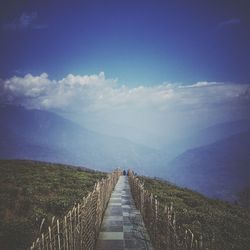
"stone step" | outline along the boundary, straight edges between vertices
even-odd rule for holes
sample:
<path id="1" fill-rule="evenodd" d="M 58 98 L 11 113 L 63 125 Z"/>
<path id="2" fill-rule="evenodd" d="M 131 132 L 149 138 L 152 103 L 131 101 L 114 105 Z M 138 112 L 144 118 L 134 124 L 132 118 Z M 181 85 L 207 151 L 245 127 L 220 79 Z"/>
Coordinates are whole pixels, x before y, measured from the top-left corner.
<path id="1" fill-rule="evenodd" d="M 140 213 L 136 208 L 130 191 L 130 188 L 127 176 L 120 176 L 115 188 L 112 194 L 107 208 L 105 212 L 98 239 L 96 246 L 96 250 L 143 250 L 148 249 L 153 250 L 146 230 Z"/>

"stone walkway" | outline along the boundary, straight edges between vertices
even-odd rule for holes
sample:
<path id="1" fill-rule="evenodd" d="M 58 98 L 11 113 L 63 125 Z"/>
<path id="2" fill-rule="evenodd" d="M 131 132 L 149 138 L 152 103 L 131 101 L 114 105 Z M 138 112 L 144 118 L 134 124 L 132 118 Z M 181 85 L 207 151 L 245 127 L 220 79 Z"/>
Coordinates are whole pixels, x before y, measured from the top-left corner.
<path id="1" fill-rule="evenodd" d="M 140 212 L 136 208 L 131 194 L 127 176 L 120 176 L 120 177 L 113 192 L 104 216 L 97 243 L 96 250 L 136 250 L 153 249 L 150 244 L 149 238 L 144 226 Z"/>

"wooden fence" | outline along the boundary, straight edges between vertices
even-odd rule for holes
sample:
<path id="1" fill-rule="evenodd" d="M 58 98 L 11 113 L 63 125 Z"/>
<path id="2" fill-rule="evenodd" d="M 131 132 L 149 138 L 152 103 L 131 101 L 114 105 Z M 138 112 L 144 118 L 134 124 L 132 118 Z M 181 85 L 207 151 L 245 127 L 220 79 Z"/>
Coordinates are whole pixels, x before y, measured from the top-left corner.
<path id="1" fill-rule="evenodd" d="M 42 233 L 40 237 L 34 242 L 30 248 L 30 250 L 89 250 L 94 249 L 104 213 L 112 192 L 121 174 L 121 170 L 115 170 L 113 173 L 108 175 L 108 177 L 96 183 L 94 190 L 84 197 L 82 201 L 76 205 L 61 219 L 55 219 L 53 216 L 51 224 L 48 228 L 47 233 Z"/>
<path id="2" fill-rule="evenodd" d="M 144 223 L 150 237 L 151 242 L 156 250 L 207 250 L 216 249 L 213 237 L 209 238 L 202 235 L 197 236 L 189 229 L 183 226 L 176 223 L 176 214 L 173 207 L 173 202 L 168 205 L 164 204 L 160 204 L 156 196 L 144 189 L 143 183 L 134 175 L 132 171 L 129 171 L 129 181 L 131 189 L 131 192 L 137 208 L 139 209 L 142 215 Z"/>

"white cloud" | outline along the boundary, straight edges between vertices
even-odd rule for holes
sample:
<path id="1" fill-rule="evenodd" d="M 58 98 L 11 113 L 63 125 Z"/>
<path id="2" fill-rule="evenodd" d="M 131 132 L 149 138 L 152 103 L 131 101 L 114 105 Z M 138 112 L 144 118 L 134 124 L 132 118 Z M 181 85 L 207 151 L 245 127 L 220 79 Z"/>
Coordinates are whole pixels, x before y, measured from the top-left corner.
<path id="1" fill-rule="evenodd" d="M 45 72 L 38 76 L 28 74 L 23 77 L 14 76 L 2 82 L 2 91 L 6 94 L 11 95 L 14 99 L 20 97 L 30 99 L 31 104 L 35 104 L 41 108 L 57 108 L 74 107 L 86 109 L 91 108 L 103 110 L 105 108 L 133 107 L 137 108 L 148 107 L 157 107 L 162 108 L 167 105 L 199 105 L 211 103 L 223 102 L 227 99 L 232 99 L 244 94 L 248 88 L 246 85 L 238 84 L 226 84 L 214 82 L 198 82 L 190 85 L 170 84 L 164 84 L 153 86 L 139 86 L 135 87 L 119 86 L 116 79 L 107 79 L 103 71 L 102 73 L 91 75 L 76 75 L 70 74 L 58 81 L 49 79 L 48 75 Z"/>
<path id="2" fill-rule="evenodd" d="M 19 30 L 19 31 L 29 29 L 46 29 L 47 27 L 47 25 L 37 23 L 38 15 L 38 13 L 34 11 L 30 13 L 23 12 L 18 18 L 16 18 L 9 22 L 4 23 L 2 27 L 5 30 L 10 30 L 14 31 Z"/>
<path id="3" fill-rule="evenodd" d="M 225 83 L 218 82 L 214 82 L 200 81 L 202 82 L 198 82 L 190 85 L 182 85 L 178 87 L 181 88 L 192 88 L 203 87 L 207 87 L 217 85 L 221 85 Z"/>
<path id="4" fill-rule="evenodd" d="M 59 81 L 59 84 L 65 85 L 69 85 L 71 87 L 79 86 L 98 85 L 105 85 L 107 82 L 106 78 L 105 80 L 105 76 L 104 72 L 100 72 L 99 75 L 85 75 L 83 76 L 70 74 L 66 76 L 66 77 Z M 114 81 L 113 79 L 110 83 Z"/>
<path id="5" fill-rule="evenodd" d="M 206 125 L 227 120 L 241 118 L 248 114 L 249 116 L 249 85 L 239 84 L 226 84 L 214 82 L 198 82 L 190 85 L 172 84 L 163 84 L 151 86 L 139 86 L 135 87 L 121 86 L 116 79 L 107 79 L 102 71 L 100 74 L 86 75 L 76 75 L 70 74 L 60 80 L 51 80 L 46 73 L 36 76 L 28 74 L 23 77 L 17 77 L 15 76 L 0 82 L 1 98 L 1 102 L 18 104 L 31 108 L 37 108 L 75 114 L 79 117 L 85 117 L 89 115 L 96 116 L 103 119 L 115 121 L 131 126 L 137 126 L 143 128 L 150 127 L 165 132 L 167 128 L 176 127 L 186 127 L 192 124 L 204 123 Z"/>
<path id="6" fill-rule="evenodd" d="M 21 77 L 17 77 L 15 76 L 11 78 L 6 80 L 4 83 L 4 90 L 9 93 L 15 95 L 13 96 L 33 97 L 37 97 L 42 95 L 48 93 L 48 91 L 52 86 L 54 82 L 48 79 L 48 74 L 44 73 L 39 76 L 33 76 L 30 74 L 25 75 L 27 76 Z"/>
<path id="7" fill-rule="evenodd" d="M 217 29 L 221 29 L 227 26 L 238 25 L 240 24 L 241 20 L 237 18 L 231 18 L 233 19 L 229 19 L 221 22 L 217 25 Z"/>
<path id="8" fill-rule="evenodd" d="M 35 12 L 33 12 L 29 14 L 25 13 L 22 13 L 19 19 L 19 23 L 21 27 L 22 26 L 24 28 L 25 28 L 29 27 L 32 23 L 37 17 L 37 13 Z"/>

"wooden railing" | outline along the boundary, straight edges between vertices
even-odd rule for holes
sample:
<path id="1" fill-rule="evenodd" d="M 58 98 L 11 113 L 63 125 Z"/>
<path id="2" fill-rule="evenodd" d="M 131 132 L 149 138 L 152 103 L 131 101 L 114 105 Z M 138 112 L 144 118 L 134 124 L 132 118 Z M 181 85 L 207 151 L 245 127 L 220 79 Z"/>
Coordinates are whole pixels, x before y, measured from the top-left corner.
<path id="1" fill-rule="evenodd" d="M 132 195 L 136 205 L 137 209 L 139 209 L 142 215 L 144 223 L 150 237 L 150 239 L 155 249 L 156 250 L 206 250 L 217 249 L 215 246 L 213 237 L 208 238 L 201 234 L 200 235 L 196 235 L 188 228 L 183 225 L 178 225 L 176 222 L 176 215 L 173 203 L 168 204 L 160 204 L 157 197 L 144 188 L 144 184 L 133 173 L 130 169 L 129 174 L 129 181 Z"/>
<path id="2" fill-rule="evenodd" d="M 100 228 L 103 216 L 112 192 L 121 174 L 121 170 L 115 170 L 104 179 L 96 183 L 94 190 L 84 197 L 82 201 L 76 205 L 61 219 L 56 219 L 53 217 L 47 232 L 40 235 L 30 248 L 30 250 L 81 250 L 94 249 Z"/>

